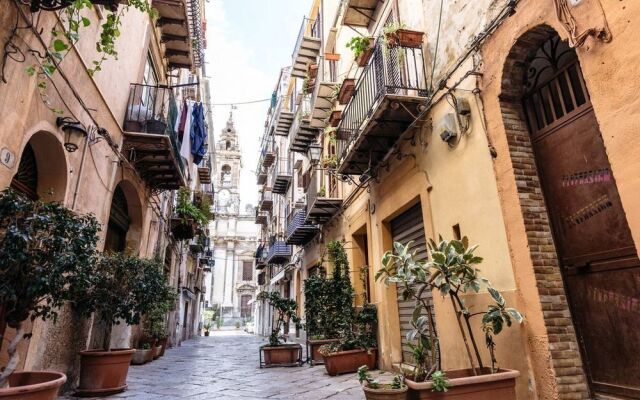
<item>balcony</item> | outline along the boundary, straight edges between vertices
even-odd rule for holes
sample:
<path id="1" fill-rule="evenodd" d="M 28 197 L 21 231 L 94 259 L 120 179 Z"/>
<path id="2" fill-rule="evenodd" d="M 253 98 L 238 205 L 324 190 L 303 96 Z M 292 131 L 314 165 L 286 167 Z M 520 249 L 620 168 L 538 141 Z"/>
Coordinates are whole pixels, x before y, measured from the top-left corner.
<path id="1" fill-rule="evenodd" d="M 270 244 L 267 255 L 265 260 L 267 264 L 281 264 L 287 262 L 290 258 L 292 254 L 292 246 L 287 244 L 283 241 L 279 240 L 275 240 Z"/>
<path id="2" fill-rule="evenodd" d="M 264 244 L 260 244 L 256 250 L 255 257 L 255 265 L 257 270 L 260 270 L 267 266 L 266 259 L 266 254 L 267 252 Z"/>
<path id="3" fill-rule="evenodd" d="M 289 136 L 289 131 L 292 125 L 294 119 L 294 115 L 292 112 L 284 110 L 279 110 L 277 117 L 277 121 L 276 125 L 275 134 L 281 136 Z"/>
<path id="4" fill-rule="evenodd" d="M 203 56 L 203 51 L 200 12 L 200 7 L 197 0 L 152 0 L 152 7 L 157 10 L 159 17 L 156 22 L 156 26 L 160 29 L 161 34 L 160 40 L 164 45 L 164 56 L 168 60 L 169 69 L 178 68 L 182 68 L 191 69 L 195 66 L 200 66 Z"/>
<path id="5" fill-rule="evenodd" d="M 268 176 L 267 169 L 267 168 L 263 166 L 259 166 L 259 168 L 257 174 L 257 184 L 259 185 L 263 185 L 266 181 Z"/>
<path id="6" fill-rule="evenodd" d="M 312 20 L 304 17 L 292 57 L 293 61 L 293 68 L 291 73 L 292 77 L 303 78 L 306 76 L 309 63 L 315 62 L 319 54 L 322 45 L 320 35 L 320 25 L 318 20 Z"/>
<path id="7" fill-rule="evenodd" d="M 286 243 L 292 245 L 305 245 L 311 241 L 315 237 L 319 230 L 318 226 L 314 224 L 310 224 L 306 223 L 306 209 L 303 208 L 299 209 L 294 209 L 287 218 Z"/>
<path id="8" fill-rule="evenodd" d="M 273 199 L 272 192 L 269 190 L 265 190 L 262 194 L 262 195 L 259 202 L 259 210 L 262 211 L 272 211 L 273 205 Z"/>
<path id="9" fill-rule="evenodd" d="M 384 50 L 382 41 L 378 40 L 375 46 L 373 55 L 356 85 L 355 94 L 343 112 L 338 131 L 346 136 L 346 140 L 337 140 L 338 170 L 340 174 L 360 175 L 370 169 L 375 169 L 410 126 L 418 127 L 416 117 L 423 110 L 427 93 L 425 78 L 423 53 L 421 48 L 399 46 Z"/>
<path id="10" fill-rule="evenodd" d="M 273 193 L 282 195 L 286 194 L 293 177 L 289 160 L 290 159 L 286 158 L 278 161 L 273 171 Z"/>
<path id="11" fill-rule="evenodd" d="M 311 224 L 317 224 L 322 225 L 329 221 L 334 215 L 340 211 L 343 201 L 337 194 L 337 183 L 330 185 L 330 181 L 331 177 L 326 175 L 322 170 L 317 170 L 312 174 L 307 191 L 307 206 L 306 223 Z M 327 193 L 327 188 L 331 189 Z"/>
<path id="12" fill-rule="evenodd" d="M 261 225 L 266 225 L 268 222 L 269 217 L 268 212 L 264 211 L 259 211 L 261 210 L 256 209 L 256 216 L 255 223 Z"/>
<path id="13" fill-rule="evenodd" d="M 315 141 L 317 133 L 317 129 L 311 128 L 310 123 L 311 111 L 310 100 L 310 96 L 307 95 L 302 97 L 296 113 L 296 116 L 293 124 L 291 128 L 291 137 L 289 150 L 292 152 L 306 153 L 307 150 L 310 144 Z"/>
<path id="14" fill-rule="evenodd" d="M 259 286 L 264 285 L 265 285 L 266 281 L 266 277 L 265 279 L 266 273 L 264 272 L 262 272 L 258 274 L 257 279 L 257 283 Z"/>
<path id="15" fill-rule="evenodd" d="M 383 1 L 377 0 L 347 0 L 342 22 L 343 25 L 361 27 L 368 27 L 374 20 L 375 12 L 378 6 Z"/>
<path id="16" fill-rule="evenodd" d="M 313 94 L 312 104 L 311 119 L 310 125 L 314 128 L 322 129 L 326 127 L 329 116 L 333 110 L 334 102 L 337 97 L 340 88 L 338 80 L 337 59 L 332 60 L 324 59 L 321 66 L 318 76 L 319 84 L 317 84 Z"/>
<path id="17" fill-rule="evenodd" d="M 138 84 L 131 84 L 123 126 L 124 130 L 124 139 L 122 151 L 128 158 L 138 173 L 150 188 L 155 191 L 170 190 L 175 190 L 186 185 L 182 161 L 179 152 L 179 140 L 174 128 L 175 117 L 173 113 L 177 108 L 172 89 L 163 85 L 153 86 Z"/>
<path id="18" fill-rule="evenodd" d="M 201 184 L 211 184 L 211 176 L 212 166 L 211 157 L 208 153 L 201 161 L 198 165 L 198 170 L 197 168 L 199 180 Z"/>

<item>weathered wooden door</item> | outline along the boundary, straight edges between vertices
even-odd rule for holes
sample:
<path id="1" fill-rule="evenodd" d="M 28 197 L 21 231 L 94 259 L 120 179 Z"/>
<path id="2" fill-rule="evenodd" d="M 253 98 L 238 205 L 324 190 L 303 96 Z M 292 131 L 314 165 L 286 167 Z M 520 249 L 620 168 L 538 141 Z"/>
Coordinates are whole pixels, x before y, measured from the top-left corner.
<path id="1" fill-rule="evenodd" d="M 597 393 L 610 394 L 640 399 L 640 264 L 599 128 L 575 53 L 556 37 L 545 43 L 530 65 L 527 93 L 524 99 L 524 105 L 527 112 L 535 158 L 573 318 L 582 350 L 583 360 L 592 390 Z"/>

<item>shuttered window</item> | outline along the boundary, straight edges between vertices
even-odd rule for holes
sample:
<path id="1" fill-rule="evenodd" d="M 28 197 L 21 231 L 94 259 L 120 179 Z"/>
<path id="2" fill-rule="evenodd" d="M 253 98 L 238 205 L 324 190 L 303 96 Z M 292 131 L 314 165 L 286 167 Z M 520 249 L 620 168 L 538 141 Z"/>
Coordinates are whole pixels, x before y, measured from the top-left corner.
<path id="1" fill-rule="evenodd" d="M 417 204 L 391 221 L 391 229 L 392 237 L 394 242 L 399 242 L 405 245 L 409 242 L 413 241 L 410 251 L 416 253 L 416 261 L 427 261 L 427 247 L 422 214 L 421 205 Z M 406 301 L 402 299 L 402 288 L 398 287 L 397 294 L 401 340 L 402 346 L 403 362 L 413 365 L 413 359 L 406 340 L 407 333 L 411 331 L 411 318 L 415 305 L 414 301 L 410 299 Z M 423 294 L 423 298 L 428 299 L 428 302 L 433 309 L 432 293 L 426 290 Z"/>
<path id="2" fill-rule="evenodd" d="M 249 281 L 253 280 L 253 261 L 243 261 L 243 265 L 242 280 L 245 281 Z"/>

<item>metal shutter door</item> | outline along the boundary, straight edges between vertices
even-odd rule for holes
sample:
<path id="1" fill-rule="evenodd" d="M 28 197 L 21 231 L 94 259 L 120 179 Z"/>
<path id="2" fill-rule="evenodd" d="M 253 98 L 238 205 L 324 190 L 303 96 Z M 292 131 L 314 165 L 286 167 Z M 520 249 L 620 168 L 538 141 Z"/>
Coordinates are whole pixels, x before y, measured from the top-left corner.
<path id="1" fill-rule="evenodd" d="M 427 247 L 421 208 L 420 202 L 402 214 L 391 221 L 391 228 L 392 238 L 394 242 L 399 242 L 405 245 L 409 242 L 413 241 L 410 251 L 416 253 L 416 261 L 427 261 Z M 407 345 L 406 334 L 412 330 L 410 323 L 411 318 L 415 305 L 414 301 L 410 299 L 406 301 L 402 299 L 402 288 L 398 286 L 397 295 L 401 339 L 403 358 L 404 363 L 414 364 L 410 349 Z M 428 303 L 433 308 L 432 295 L 431 291 L 425 291 L 422 298 L 429 299 Z"/>

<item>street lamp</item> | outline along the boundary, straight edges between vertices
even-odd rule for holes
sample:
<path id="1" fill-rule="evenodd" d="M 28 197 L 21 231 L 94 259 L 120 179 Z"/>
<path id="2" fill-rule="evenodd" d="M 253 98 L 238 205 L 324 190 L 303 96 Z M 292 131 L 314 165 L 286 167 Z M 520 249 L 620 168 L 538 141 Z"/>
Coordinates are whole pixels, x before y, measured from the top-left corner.
<path id="1" fill-rule="evenodd" d="M 69 117 L 58 117 L 56 120 L 57 127 L 61 128 L 65 135 L 65 140 L 64 145 L 65 149 L 69 152 L 74 152 L 79 148 L 78 144 L 80 139 L 87 136 L 87 132 L 83 125 L 80 122 Z"/>
<path id="2" fill-rule="evenodd" d="M 310 160 L 312 164 L 316 164 L 320 161 L 321 151 L 322 153 L 322 148 L 319 143 L 314 143 L 309 146 L 308 153 L 308 157 Z"/>

